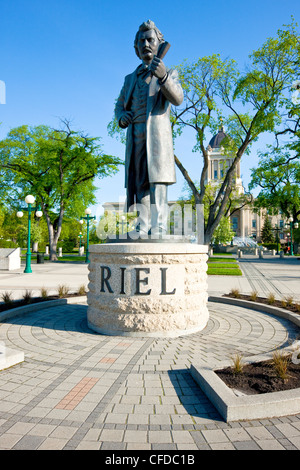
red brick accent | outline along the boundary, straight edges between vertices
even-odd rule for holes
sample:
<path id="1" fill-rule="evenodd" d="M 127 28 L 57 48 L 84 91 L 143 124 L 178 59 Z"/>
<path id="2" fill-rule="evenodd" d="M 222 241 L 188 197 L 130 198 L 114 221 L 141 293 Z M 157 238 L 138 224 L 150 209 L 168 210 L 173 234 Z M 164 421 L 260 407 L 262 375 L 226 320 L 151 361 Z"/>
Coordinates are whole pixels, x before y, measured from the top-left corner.
<path id="1" fill-rule="evenodd" d="M 57 404 L 55 408 L 60 409 L 73 410 L 87 394 L 91 389 L 98 381 L 100 379 L 89 377 L 85 377 Z"/>

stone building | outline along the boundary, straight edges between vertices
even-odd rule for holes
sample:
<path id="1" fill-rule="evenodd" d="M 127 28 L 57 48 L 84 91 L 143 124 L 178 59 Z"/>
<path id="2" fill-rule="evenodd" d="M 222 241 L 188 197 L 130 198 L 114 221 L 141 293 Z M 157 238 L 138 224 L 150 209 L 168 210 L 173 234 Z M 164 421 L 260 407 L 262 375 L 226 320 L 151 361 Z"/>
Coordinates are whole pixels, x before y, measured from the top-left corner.
<path id="1" fill-rule="evenodd" d="M 260 211 L 260 213 L 254 213 L 252 205 L 248 205 L 236 210 L 230 216 L 232 228 L 237 237 L 247 238 L 251 238 L 259 242 L 261 241 L 261 234 L 266 214 L 265 210 Z M 211 139 L 207 148 L 209 163 L 206 179 L 206 183 L 215 184 L 219 184 L 228 169 L 231 165 L 233 161 L 232 157 L 224 154 L 224 150 L 222 147 L 222 141 L 227 137 L 223 127 L 221 127 L 218 133 Z M 286 221 L 280 214 L 277 216 L 269 216 L 273 228 L 278 227 L 278 232 L 281 243 L 287 242 L 287 232 L 284 230 Z M 235 182 L 237 194 L 244 194 L 245 192 L 241 176 L 240 166 L 240 162 L 238 162 L 235 178 Z"/>

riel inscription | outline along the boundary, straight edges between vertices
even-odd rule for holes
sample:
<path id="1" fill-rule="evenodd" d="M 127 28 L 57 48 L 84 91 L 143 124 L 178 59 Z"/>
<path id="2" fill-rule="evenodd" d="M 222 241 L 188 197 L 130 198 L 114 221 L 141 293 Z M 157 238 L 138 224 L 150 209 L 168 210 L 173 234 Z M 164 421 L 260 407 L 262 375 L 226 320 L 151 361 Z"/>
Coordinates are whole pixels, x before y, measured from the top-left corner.
<path id="1" fill-rule="evenodd" d="M 176 295 L 177 291 L 182 291 L 183 287 L 179 285 L 183 283 L 182 272 L 183 268 L 179 266 L 174 267 L 154 266 L 124 267 L 100 265 L 98 269 L 98 281 L 99 295 L 104 294 L 129 295 L 140 296 L 149 296 L 154 294 L 161 295 Z"/>
<path id="2" fill-rule="evenodd" d="M 146 290 L 141 286 L 149 286 L 149 277 L 147 276 L 151 274 L 150 268 L 140 267 L 133 268 L 135 276 L 135 290 L 134 295 L 150 295 L 152 290 L 150 287 Z M 108 292 L 114 294 L 115 292 L 111 285 L 112 269 L 108 266 L 100 266 L 100 292 Z M 167 290 L 167 267 L 160 267 L 159 269 L 161 274 L 160 279 L 160 295 L 174 295 L 176 292 L 176 288 L 170 291 Z M 118 293 L 125 295 L 128 293 L 125 290 L 125 279 L 127 268 L 125 267 L 120 267 L 119 279 L 119 283 L 120 287 Z"/>

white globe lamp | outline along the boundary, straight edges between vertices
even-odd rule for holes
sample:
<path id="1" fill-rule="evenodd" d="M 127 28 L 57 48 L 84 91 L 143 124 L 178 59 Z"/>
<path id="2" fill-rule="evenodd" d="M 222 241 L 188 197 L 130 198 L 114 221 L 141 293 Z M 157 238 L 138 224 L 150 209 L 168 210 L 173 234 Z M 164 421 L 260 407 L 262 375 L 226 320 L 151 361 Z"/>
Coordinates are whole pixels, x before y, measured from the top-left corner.
<path id="1" fill-rule="evenodd" d="M 34 204 L 35 200 L 35 197 L 31 195 L 27 195 L 25 199 L 25 202 L 28 204 Z"/>

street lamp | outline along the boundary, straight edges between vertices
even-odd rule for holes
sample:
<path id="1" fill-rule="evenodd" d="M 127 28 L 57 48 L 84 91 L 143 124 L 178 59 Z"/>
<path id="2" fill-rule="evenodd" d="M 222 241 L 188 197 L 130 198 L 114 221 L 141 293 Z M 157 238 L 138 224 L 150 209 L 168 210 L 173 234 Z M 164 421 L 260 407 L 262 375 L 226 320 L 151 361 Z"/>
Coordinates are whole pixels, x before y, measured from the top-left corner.
<path id="1" fill-rule="evenodd" d="M 82 217 L 80 223 L 83 223 L 83 219 L 87 221 L 87 232 L 86 251 L 86 257 L 85 262 L 88 263 L 90 262 L 89 257 L 89 221 L 94 219 L 95 221 L 96 217 L 97 216 L 91 216 L 91 209 L 87 208 L 85 211 L 86 217 Z"/>
<path id="2" fill-rule="evenodd" d="M 37 211 L 35 213 L 35 214 L 38 218 L 42 217 L 43 213 L 40 209 L 40 206 L 34 207 L 32 207 L 35 201 L 35 197 L 31 195 L 27 195 L 25 199 L 25 201 L 28 207 L 26 208 L 20 208 L 16 215 L 20 218 L 23 216 L 23 211 L 29 212 L 28 213 L 28 228 L 27 243 L 26 264 L 25 268 L 24 273 L 32 273 L 31 266 L 31 255 L 30 246 L 31 240 L 30 242 L 31 234 L 31 212 Z"/>
<path id="3" fill-rule="evenodd" d="M 122 236 L 124 233 L 124 226 L 128 227 L 126 226 L 128 226 L 128 221 L 127 223 L 126 218 L 123 214 L 120 219 L 121 219 L 121 223 L 119 220 L 118 225 L 120 226 L 121 224 L 122 230 Z"/>
<path id="4" fill-rule="evenodd" d="M 82 237 L 82 235 L 83 237 L 82 232 L 79 232 L 78 239 L 79 237 L 79 256 L 81 255 L 81 251 Z"/>
<path id="5" fill-rule="evenodd" d="M 272 229 L 276 232 L 276 237 L 277 251 L 276 253 L 278 256 L 279 252 L 279 248 L 280 242 L 279 233 L 280 229 L 276 223 L 275 228 Z"/>
<path id="6" fill-rule="evenodd" d="M 293 217 L 291 217 L 288 219 L 290 230 L 290 243 L 291 253 L 292 257 L 294 255 L 293 248 L 293 228 L 297 229 L 299 226 L 298 222 L 294 222 L 293 219 Z M 288 227 L 288 224 L 285 225 Z"/>

